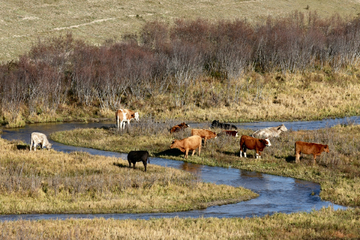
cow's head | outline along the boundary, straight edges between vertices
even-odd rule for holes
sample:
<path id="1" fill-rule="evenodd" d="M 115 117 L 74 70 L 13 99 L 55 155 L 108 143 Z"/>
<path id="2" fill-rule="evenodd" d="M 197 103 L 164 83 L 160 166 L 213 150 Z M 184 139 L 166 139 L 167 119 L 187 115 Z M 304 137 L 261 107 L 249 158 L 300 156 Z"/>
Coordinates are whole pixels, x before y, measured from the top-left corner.
<path id="1" fill-rule="evenodd" d="M 47 149 L 51 149 L 52 148 L 52 144 L 48 142 L 45 146 Z"/>
<path id="2" fill-rule="evenodd" d="M 265 145 L 269 147 L 270 145 L 271 147 L 271 143 L 269 139 L 267 139 L 269 138 L 265 139 Z"/>
<path id="3" fill-rule="evenodd" d="M 177 143 L 176 145 L 177 141 L 178 140 L 173 140 L 171 145 L 170 146 L 171 149 L 176 148 L 177 148 Z"/>
<path id="4" fill-rule="evenodd" d="M 278 126 L 277 130 L 280 131 L 284 132 L 288 130 L 283 123 L 282 125 Z"/>
<path id="5" fill-rule="evenodd" d="M 137 121 L 139 121 L 139 113 L 137 112 L 135 112 L 133 118 Z"/>
<path id="6" fill-rule="evenodd" d="M 329 148 L 328 145 L 324 145 L 324 151 L 328 153 L 329 152 Z"/>

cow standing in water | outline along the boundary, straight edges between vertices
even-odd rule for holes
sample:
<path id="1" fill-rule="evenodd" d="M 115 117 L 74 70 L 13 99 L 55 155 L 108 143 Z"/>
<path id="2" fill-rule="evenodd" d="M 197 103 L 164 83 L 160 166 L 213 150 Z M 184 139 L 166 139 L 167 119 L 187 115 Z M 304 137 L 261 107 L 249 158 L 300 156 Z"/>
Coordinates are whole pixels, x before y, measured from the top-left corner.
<path id="1" fill-rule="evenodd" d="M 246 150 L 248 149 L 257 151 L 256 152 L 256 158 L 260 158 L 261 156 L 261 151 L 263 151 L 265 147 L 270 146 L 271 146 L 270 140 L 268 139 L 262 139 L 254 138 L 250 136 L 242 135 L 240 141 L 240 157 L 242 157 L 242 152 L 244 152 L 244 156 L 246 159 Z"/>
<path id="2" fill-rule="evenodd" d="M 136 119 L 134 120 L 139 121 L 139 113 L 128 109 L 118 109 L 116 113 L 116 124 L 118 129 L 125 129 L 125 125 L 126 123 L 127 122 L 129 126 L 132 119 Z"/>
<path id="3" fill-rule="evenodd" d="M 300 161 L 300 155 L 301 153 L 308 154 L 312 154 L 313 156 L 313 164 L 317 163 L 316 162 L 316 156 L 320 156 L 322 152 L 329 152 L 329 148 L 328 145 L 319 144 L 315 143 L 311 143 L 299 141 L 298 140 L 295 144 L 295 151 L 296 159 L 296 163 L 299 163 Z"/>
<path id="4" fill-rule="evenodd" d="M 42 144 L 41 145 L 42 148 L 46 147 L 47 149 L 51 149 L 52 145 L 48 140 L 45 134 L 38 132 L 32 132 L 31 135 L 30 150 L 30 152 L 33 146 L 35 152 L 38 144 Z"/>

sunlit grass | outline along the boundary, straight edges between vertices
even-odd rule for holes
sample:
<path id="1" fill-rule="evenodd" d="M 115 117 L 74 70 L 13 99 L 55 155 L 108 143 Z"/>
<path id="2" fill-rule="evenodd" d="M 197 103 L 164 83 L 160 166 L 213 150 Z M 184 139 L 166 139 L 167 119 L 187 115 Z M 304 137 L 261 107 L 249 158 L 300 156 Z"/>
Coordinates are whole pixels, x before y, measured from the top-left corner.
<path id="1" fill-rule="evenodd" d="M 172 239 L 358 239 L 360 235 L 359 209 L 352 209 L 335 211 L 330 208 L 325 208 L 319 211 L 313 211 L 310 213 L 296 213 L 288 214 L 278 213 L 271 216 L 248 218 L 200 218 L 196 219 L 188 218 L 169 218 L 142 220 L 118 220 L 110 219 L 106 220 L 102 218 L 91 220 L 82 220 L 84 219 L 26 221 L 26 220 L 0 222 L 0 236 L 13 239 L 36 239 L 40 238 L 53 239 Z"/>
<path id="2" fill-rule="evenodd" d="M 51 150 L 29 151 L 25 144 L 14 142 L 10 143 L 0 138 L 0 214 L 49 213 L 114 213 L 165 212 L 184 211 L 194 209 L 201 209 L 211 206 L 238 202 L 256 197 L 256 194 L 247 189 L 201 182 L 197 177 L 184 171 L 149 164 L 146 173 L 142 164 L 138 164 L 136 169 L 129 168 L 127 161 L 114 157 L 94 156 L 86 153 L 76 152 L 68 154 Z"/>
<path id="3" fill-rule="evenodd" d="M 183 158 L 184 154 L 177 150 L 170 150 L 171 141 L 175 138 L 180 139 L 190 135 L 191 130 L 187 129 L 183 132 L 173 135 L 164 130 L 159 130 L 156 135 L 152 133 L 144 134 L 135 125 L 127 132 L 118 132 L 112 129 L 77 129 L 72 131 L 58 132 L 51 135 L 51 139 L 70 145 L 83 146 L 112 151 L 125 152 L 131 151 L 134 145 L 139 150 L 148 150 L 154 156 L 167 158 L 212 166 L 230 167 L 296 178 L 320 183 L 322 188 L 320 196 L 325 200 L 329 200 L 338 204 L 356 206 L 360 206 L 360 159 L 358 154 L 360 143 L 360 126 L 350 123 L 346 125 L 338 125 L 334 127 L 319 130 L 297 131 L 287 131 L 278 139 L 272 139 L 272 146 L 264 149 L 261 159 L 254 159 L 254 151 L 248 150 L 248 158 L 239 158 L 239 139 L 225 136 L 209 140 L 206 147 L 202 148 L 202 153 L 200 157 L 196 155 L 187 159 Z M 294 143 L 298 140 L 328 144 L 330 149 L 330 153 L 323 153 L 317 160 L 317 165 L 312 165 L 312 155 L 302 155 L 300 164 L 295 163 Z M 251 135 L 251 130 L 239 129 L 239 135 Z M 111 143 L 107 145 L 104 139 Z M 147 129 L 152 129 L 150 124 Z M 222 131 L 217 128 L 217 132 Z"/>

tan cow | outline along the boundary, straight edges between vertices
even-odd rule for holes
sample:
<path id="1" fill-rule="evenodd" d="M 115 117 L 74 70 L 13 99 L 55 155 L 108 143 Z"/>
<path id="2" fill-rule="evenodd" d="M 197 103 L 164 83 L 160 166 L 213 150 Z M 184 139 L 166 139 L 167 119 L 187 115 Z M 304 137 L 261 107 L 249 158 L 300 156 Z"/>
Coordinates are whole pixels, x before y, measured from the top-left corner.
<path id="1" fill-rule="evenodd" d="M 197 148 L 199 149 L 199 157 L 201 152 L 202 138 L 199 136 L 195 135 L 181 140 L 173 140 L 173 141 L 170 147 L 171 149 L 176 148 L 178 148 L 180 151 L 185 152 L 185 157 L 186 159 L 188 157 L 188 153 L 191 149 L 193 151 L 192 153 L 192 157 L 195 153 Z"/>
<path id="2" fill-rule="evenodd" d="M 203 129 L 192 129 L 191 134 L 192 136 L 197 135 L 204 139 L 204 147 L 206 144 L 206 140 L 208 139 L 217 138 L 217 134 L 216 133 L 209 130 Z"/>
<path id="3" fill-rule="evenodd" d="M 242 152 L 244 152 L 244 156 L 246 159 L 246 150 L 248 149 L 257 151 L 256 152 L 256 158 L 260 158 L 261 156 L 261 151 L 263 151 L 266 146 L 271 146 L 270 140 L 268 139 L 262 139 L 254 138 L 250 136 L 242 135 L 240 141 L 240 157 L 242 157 Z"/>
<path id="4" fill-rule="evenodd" d="M 116 113 L 116 124 L 118 129 L 125 129 L 125 125 L 127 121 L 128 125 L 129 126 L 130 126 L 130 122 L 133 118 L 134 119 L 137 121 L 139 121 L 139 113 L 128 109 L 118 109 Z"/>
<path id="5" fill-rule="evenodd" d="M 296 159 L 296 163 L 299 163 L 300 159 L 300 155 L 301 153 L 308 154 L 312 154 L 314 159 L 313 160 L 313 164 L 317 163 L 316 162 L 316 156 L 320 156 L 322 152 L 329 152 L 329 148 L 328 145 L 319 144 L 315 143 L 311 143 L 299 141 L 298 140 L 295 144 L 295 151 Z"/>
<path id="6" fill-rule="evenodd" d="M 38 132 L 32 132 L 31 135 L 30 150 L 30 152 L 33 146 L 35 152 L 38 144 L 42 144 L 41 145 L 42 148 L 46 147 L 47 149 L 51 149 L 52 145 L 48 140 L 45 134 Z"/>
<path id="7" fill-rule="evenodd" d="M 266 138 L 279 137 L 281 133 L 287 131 L 288 129 L 284 126 L 286 125 L 282 124 L 276 127 L 272 127 L 261 129 L 256 131 L 251 135 L 252 137 L 261 138 Z"/>

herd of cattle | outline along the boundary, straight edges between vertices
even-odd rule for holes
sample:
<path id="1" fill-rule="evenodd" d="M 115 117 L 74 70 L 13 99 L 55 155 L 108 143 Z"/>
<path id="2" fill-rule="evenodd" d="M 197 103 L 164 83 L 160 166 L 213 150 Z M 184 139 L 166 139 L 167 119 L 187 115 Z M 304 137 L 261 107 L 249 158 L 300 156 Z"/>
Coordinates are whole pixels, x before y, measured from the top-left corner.
<path id="1" fill-rule="evenodd" d="M 226 135 L 234 137 L 238 137 L 237 127 L 234 125 L 219 122 L 218 120 L 214 120 L 211 124 L 212 129 L 216 128 L 223 129 L 220 133 L 216 133 L 210 130 L 204 129 L 191 129 L 191 136 L 180 140 L 175 139 L 170 146 L 171 149 L 176 148 L 185 153 L 185 158 L 187 158 L 189 151 L 192 151 L 192 157 L 198 148 L 198 155 L 201 155 L 202 140 L 204 140 L 204 147 L 208 139 L 216 138 L 217 136 Z M 266 128 L 255 131 L 251 136 L 242 135 L 240 139 L 240 157 L 244 156 L 246 158 L 246 149 L 255 150 L 256 154 L 255 157 L 260 159 L 261 153 L 265 147 L 271 146 L 270 138 L 279 138 L 281 133 L 287 131 L 287 129 L 284 124 L 278 125 L 280 126 Z M 300 154 L 312 154 L 314 159 L 313 162 L 315 165 L 317 156 L 319 156 L 323 152 L 329 152 L 329 148 L 328 145 L 298 141 L 295 144 L 296 163 L 300 162 Z M 116 123 L 117 129 L 124 129 L 127 123 L 129 127 L 131 120 L 139 121 L 139 113 L 126 109 L 119 109 L 116 113 Z M 130 167 L 132 162 L 134 170 L 136 162 L 143 162 L 145 170 L 148 162 L 150 163 L 148 151 L 131 151 L 128 155 L 127 159 Z M 45 134 L 37 132 L 31 133 L 30 152 L 33 147 L 36 152 L 36 147 L 40 144 L 42 148 L 51 149 L 52 145 L 48 140 Z M 173 133 L 181 131 L 189 127 L 189 125 L 184 122 L 171 128 L 169 133 Z"/>
<path id="2" fill-rule="evenodd" d="M 202 140 L 204 140 L 204 147 L 208 139 L 216 138 L 217 136 L 226 135 L 236 137 L 238 137 L 237 126 L 219 122 L 218 120 L 214 120 L 211 124 L 211 128 L 219 128 L 224 129 L 218 134 L 210 130 L 204 129 L 191 129 L 191 136 L 180 140 L 174 140 L 170 146 L 171 149 L 176 148 L 185 153 L 185 158 L 187 158 L 190 150 L 194 156 L 197 148 L 199 157 L 201 155 Z M 240 139 L 240 157 L 244 156 L 246 158 L 246 149 L 255 150 L 255 157 L 260 159 L 261 153 L 265 147 L 271 146 L 270 138 L 276 138 L 280 137 L 280 134 L 288 130 L 283 123 L 276 127 L 269 127 L 255 131 L 251 136 L 242 135 Z M 329 152 L 329 148 L 328 145 L 298 141 L 295 141 L 295 147 L 296 163 L 299 163 L 301 153 L 306 154 L 313 154 L 313 163 L 316 164 L 316 157 L 319 156 L 323 152 Z M 171 128 L 170 133 L 178 132 L 190 126 L 184 122 Z M 236 130 L 229 130 L 234 129 Z"/>

